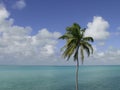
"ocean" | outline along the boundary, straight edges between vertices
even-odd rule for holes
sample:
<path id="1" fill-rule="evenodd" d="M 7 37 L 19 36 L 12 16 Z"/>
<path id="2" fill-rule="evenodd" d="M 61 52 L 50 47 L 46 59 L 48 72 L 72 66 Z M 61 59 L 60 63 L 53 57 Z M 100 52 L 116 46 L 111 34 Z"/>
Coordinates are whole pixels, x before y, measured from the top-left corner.
<path id="1" fill-rule="evenodd" d="M 0 90 L 75 90 L 75 73 L 76 69 L 75 66 L 0 66 Z M 120 66 L 118 65 L 114 66 L 80 66 L 79 69 L 79 90 L 120 90 Z"/>

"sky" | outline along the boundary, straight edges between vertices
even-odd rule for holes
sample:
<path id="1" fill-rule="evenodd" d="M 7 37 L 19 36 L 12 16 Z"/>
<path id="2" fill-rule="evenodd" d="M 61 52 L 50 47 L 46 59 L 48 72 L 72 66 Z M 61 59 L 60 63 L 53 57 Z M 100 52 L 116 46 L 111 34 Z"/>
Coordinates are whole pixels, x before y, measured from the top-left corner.
<path id="1" fill-rule="evenodd" d="M 120 0 L 0 0 L 0 65 L 74 65 L 77 63 L 73 61 L 73 57 L 72 59 L 71 57 L 69 61 L 67 61 L 61 56 L 62 52 L 61 53 L 60 48 L 66 43 L 63 41 L 58 39 L 58 36 L 59 37 L 65 33 L 65 30 L 67 26 L 71 26 L 74 22 L 78 23 L 82 28 L 86 28 L 86 31 L 85 36 L 91 36 L 94 38 L 95 42 L 92 44 L 94 49 L 94 54 L 89 57 L 85 56 L 84 65 L 120 65 L 120 41 L 119 43 L 120 35 L 120 11 L 119 13 L 120 5 Z"/>

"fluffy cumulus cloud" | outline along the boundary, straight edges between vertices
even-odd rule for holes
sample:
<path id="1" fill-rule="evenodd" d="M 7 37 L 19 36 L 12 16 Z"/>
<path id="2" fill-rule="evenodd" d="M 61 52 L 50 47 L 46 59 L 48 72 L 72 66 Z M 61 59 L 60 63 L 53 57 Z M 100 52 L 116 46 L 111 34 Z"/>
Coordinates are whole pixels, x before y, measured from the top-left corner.
<path id="1" fill-rule="evenodd" d="M 84 35 L 88 36 L 92 36 L 95 40 L 102 40 L 106 39 L 109 35 L 109 32 L 107 30 L 109 27 L 109 23 L 101 17 L 99 16 L 94 16 L 93 21 L 88 23 L 87 25 L 88 29 L 87 27 L 86 34 Z"/>
<path id="2" fill-rule="evenodd" d="M 98 52 L 100 51 L 95 51 L 93 55 L 89 58 L 89 61 L 88 58 L 85 62 L 85 64 L 87 64 L 91 65 L 89 64 L 94 65 L 120 65 L 120 60 L 119 62 L 120 56 L 120 49 L 110 48 L 109 49 L 103 52 L 104 51 Z"/>
<path id="3" fill-rule="evenodd" d="M 10 15 L 6 9 L 5 9 L 4 5 L 0 5 L 0 39 L 0 64 L 52 64 L 57 60 L 59 56 L 56 55 L 57 49 L 56 44 L 57 46 L 58 41 L 57 40 L 58 38 L 61 34 L 58 32 L 49 32 L 46 28 L 39 30 L 39 32 L 35 35 L 31 36 L 30 34 L 32 30 L 32 28 L 28 26 L 29 27 L 23 27 L 15 25 L 14 24 L 14 19 L 9 18 L 9 14 Z"/>
<path id="4" fill-rule="evenodd" d="M 25 0 L 20 0 L 16 1 L 16 2 L 13 6 L 14 9 L 19 9 L 19 10 L 23 9 L 26 5 Z"/>

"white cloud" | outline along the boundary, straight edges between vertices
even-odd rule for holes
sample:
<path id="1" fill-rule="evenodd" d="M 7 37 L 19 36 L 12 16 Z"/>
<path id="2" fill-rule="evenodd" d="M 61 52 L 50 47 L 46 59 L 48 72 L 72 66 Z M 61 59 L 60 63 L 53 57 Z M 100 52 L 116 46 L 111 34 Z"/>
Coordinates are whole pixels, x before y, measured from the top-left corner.
<path id="1" fill-rule="evenodd" d="M 120 61 L 120 49 L 110 48 L 108 50 L 104 51 L 95 51 L 93 55 L 91 57 L 87 58 L 86 57 L 85 64 L 88 65 L 119 65 L 120 63 L 119 59 Z"/>
<path id="2" fill-rule="evenodd" d="M 6 7 L 2 6 L 0 8 L 2 13 L 3 11 L 4 13 L 4 14 L 2 20 L 0 24 L 0 64 L 51 64 L 55 63 L 54 61 L 58 59 L 59 56 L 56 56 L 56 52 L 57 47 L 56 46 L 58 42 L 57 40 L 58 38 L 61 34 L 58 32 L 50 32 L 46 29 L 41 29 L 36 35 L 32 36 L 30 34 L 32 30 L 32 28 L 30 27 L 23 27 L 15 25 L 14 24 L 14 20 L 7 17 L 9 17 L 8 11 L 4 8 Z M 4 15 L 5 15 L 7 16 L 4 17 Z M 1 13 L 0 15 L 2 15 Z M 9 19 L 6 19 L 7 18 Z"/>
<path id="3" fill-rule="evenodd" d="M 25 0 L 18 0 L 13 6 L 14 9 L 19 9 L 19 10 L 23 9 L 26 5 Z"/>
<path id="4" fill-rule="evenodd" d="M 14 25 L 7 28 L 12 28 L 7 31 L 9 32 L 3 31 L 1 36 L 0 39 L 0 57 L 3 57 L 1 58 L 0 59 L 0 60 L 7 59 L 6 61 L 6 63 L 10 64 L 7 61 L 12 60 L 15 64 L 31 64 L 30 62 L 32 61 L 32 64 L 44 64 L 42 62 L 44 60 L 48 63 L 53 61 L 49 61 L 50 58 L 50 60 L 54 59 L 57 59 L 56 54 L 56 47 L 57 49 L 56 44 L 58 43 L 57 39 L 59 36 L 55 38 L 54 35 L 54 33 L 49 32 L 46 28 L 46 30 L 48 33 L 47 35 L 43 36 L 40 35 L 45 33 L 42 33 L 45 29 L 39 31 L 39 33 L 33 36 L 29 36 L 29 34 L 27 34 L 31 28 L 25 27 L 25 28 L 17 26 L 17 28 L 14 28 Z M 24 60 L 20 63 L 19 62 L 19 60 Z M 10 58 L 5 58 L 8 57 Z M 15 60 L 18 59 L 17 61 Z M 28 60 L 29 58 L 29 62 Z M 41 63 L 39 62 L 41 61 Z"/>
<path id="5" fill-rule="evenodd" d="M 55 53 L 55 47 L 52 45 L 46 45 L 42 48 L 41 49 L 41 54 L 44 55 L 48 56 L 56 54 Z"/>
<path id="6" fill-rule="evenodd" d="M 4 19 L 8 18 L 10 14 L 9 13 L 6 9 L 3 4 L 0 4 L 0 24 Z"/>
<path id="7" fill-rule="evenodd" d="M 88 27 L 85 34 L 87 36 L 91 36 L 96 40 L 102 40 L 107 39 L 108 35 L 109 37 L 109 32 L 107 30 L 109 27 L 109 23 L 103 19 L 103 18 L 98 16 L 94 16 L 93 21 L 88 23 L 87 26 Z"/>

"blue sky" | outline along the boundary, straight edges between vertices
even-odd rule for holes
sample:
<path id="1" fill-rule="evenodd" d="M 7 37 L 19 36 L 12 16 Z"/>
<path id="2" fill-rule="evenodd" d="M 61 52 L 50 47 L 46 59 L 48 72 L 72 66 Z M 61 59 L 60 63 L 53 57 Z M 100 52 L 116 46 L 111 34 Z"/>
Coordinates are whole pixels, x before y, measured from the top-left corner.
<path id="1" fill-rule="evenodd" d="M 85 60 L 85 64 L 94 65 L 98 64 L 103 65 L 120 64 L 120 47 L 119 43 L 120 33 L 120 17 L 119 19 L 120 13 L 119 11 L 120 7 L 120 1 L 118 0 L 63 0 L 0 0 L 0 17 L 1 15 L 0 23 L 1 23 L 0 27 L 0 31 L 1 35 L 0 40 L 1 45 L 0 46 L 1 51 L 0 52 L 0 63 L 3 64 L 15 64 L 19 65 L 23 64 L 34 65 L 64 65 L 68 64 L 69 65 L 74 64 L 76 63 L 72 62 L 72 57 L 70 61 L 71 62 L 66 62 L 60 55 L 60 50 L 58 49 L 64 45 L 63 41 L 57 39 L 60 35 L 64 34 L 65 30 L 66 27 L 71 25 L 75 22 L 79 23 L 83 28 L 87 28 L 87 31 L 86 36 L 89 35 L 93 36 L 95 38 L 95 42 L 93 46 L 95 50 L 93 55 Z"/>

